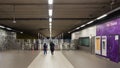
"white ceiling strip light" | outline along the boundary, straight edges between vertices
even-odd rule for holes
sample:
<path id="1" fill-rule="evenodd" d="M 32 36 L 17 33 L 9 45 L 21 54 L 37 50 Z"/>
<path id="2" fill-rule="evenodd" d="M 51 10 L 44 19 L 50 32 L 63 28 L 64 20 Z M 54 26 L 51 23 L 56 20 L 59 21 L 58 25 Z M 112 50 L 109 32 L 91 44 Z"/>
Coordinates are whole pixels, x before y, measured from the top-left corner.
<path id="1" fill-rule="evenodd" d="M 90 24 L 94 22 L 95 21 L 91 21 L 86 24 Z"/>
<path id="2" fill-rule="evenodd" d="M 8 30 L 13 30 L 10 28 L 5 28 Z"/>
<path id="3" fill-rule="evenodd" d="M 105 14 L 97 18 L 97 20 L 101 19 L 107 16 L 107 14 Z"/>
<path id="4" fill-rule="evenodd" d="M 79 27 L 75 28 L 77 29 L 81 28 Z"/>
<path id="5" fill-rule="evenodd" d="M 5 27 L 0 25 L 0 28 L 5 28 Z"/>
<path id="6" fill-rule="evenodd" d="M 52 26 L 52 23 L 49 23 L 49 26 Z"/>
<path id="7" fill-rule="evenodd" d="M 50 39 L 52 39 L 52 22 L 53 10 L 53 0 L 48 0 L 49 9 L 48 9 L 49 21 L 49 25 L 50 35 Z"/>
<path id="8" fill-rule="evenodd" d="M 52 18 L 49 18 L 49 23 L 52 23 Z"/>
<path id="9" fill-rule="evenodd" d="M 83 25 L 79 27 L 84 27 L 86 25 Z"/>
<path id="10" fill-rule="evenodd" d="M 52 26 L 49 26 L 50 30 L 52 29 Z"/>
<path id="11" fill-rule="evenodd" d="M 53 10 L 51 9 L 49 9 L 49 17 L 51 17 L 53 13 Z"/>
<path id="12" fill-rule="evenodd" d="M 48 4 L 50 5 L 53 4 L 53 0 L 48 0 Z"/>

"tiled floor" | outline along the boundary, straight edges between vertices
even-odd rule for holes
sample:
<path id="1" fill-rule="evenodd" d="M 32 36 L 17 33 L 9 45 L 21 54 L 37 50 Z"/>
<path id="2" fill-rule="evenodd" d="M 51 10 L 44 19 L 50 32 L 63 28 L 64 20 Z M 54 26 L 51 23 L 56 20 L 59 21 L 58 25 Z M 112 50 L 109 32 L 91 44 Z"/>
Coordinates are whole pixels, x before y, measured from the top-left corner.
<path id="1" fill-rule="evenodd" d="M 28 66 L 34 59 L 39 53 L 39 51 L 3 51 L 5 52 L 0 52 L 0 68 L 27 68 Z"/>
<path id="2" fill-rule="evenodd" d="M 47 55 L 43 55 L 43 53 L 40 53 L 35 59 L 29 66 L 28 68 L 74 68 L 71 63 L 67 60 L 61 52 L 62 51 L 55 51 L 55 54 L 53 55 L 51 55 L 49 51 Z"/>
<path id="3" fill-rule="evenodd" d="M 120 63 L 115 63 L 111 61 L 110 60 L 99 56 L 93 55 L 92 55 L 89 53 L 82 51 L 63 51 L 64 54 L 67 58 L 73 65 L 75 68 L 120 68 Z"/>

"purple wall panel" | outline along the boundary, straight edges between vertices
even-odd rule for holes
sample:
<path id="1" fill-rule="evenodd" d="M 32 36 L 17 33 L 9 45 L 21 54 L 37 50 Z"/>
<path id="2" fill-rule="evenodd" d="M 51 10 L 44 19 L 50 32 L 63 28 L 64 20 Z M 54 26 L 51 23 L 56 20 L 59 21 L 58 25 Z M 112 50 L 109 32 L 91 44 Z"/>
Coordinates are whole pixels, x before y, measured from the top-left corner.
<path id="1" fill-rule="evenodd" d="M 97 26 L 97 31 L 96 29 L 97 33 L 97 34 L 95 35 L 100 36 L 114 34 L 120 34 L 120 19 L 115 19 L 115 20 L 107 22 L 103 24 Z"/>
<path id="2" fill-rule="evenodd" d="M 96 35 L 99 36 L 107 36 L 107 57 L 111 59 L 110 60 L 114 61 L 115 62 L 119 62 L 120 58 L 119 60 L 119 40 L 115 40 L 115 36 L 116 34 L 120 35 L 120 18 L 113 20 L 105 23 L 103 24 L 98 25 L 96 29 L 96 33 L 97 31 Z"/>
<path id="3" fill-rule="evenodd" d="M 119 50 L 118 46 L 119 48 L 119 44 L 118 40 L 115 40 L 115 36 L 107 36 L 107 41 L 108 39 L 107 43 L 108 41 L 107 50 L 107 57 L 111 59 L 110 60 L 115 62 L 119 62 Z"/>

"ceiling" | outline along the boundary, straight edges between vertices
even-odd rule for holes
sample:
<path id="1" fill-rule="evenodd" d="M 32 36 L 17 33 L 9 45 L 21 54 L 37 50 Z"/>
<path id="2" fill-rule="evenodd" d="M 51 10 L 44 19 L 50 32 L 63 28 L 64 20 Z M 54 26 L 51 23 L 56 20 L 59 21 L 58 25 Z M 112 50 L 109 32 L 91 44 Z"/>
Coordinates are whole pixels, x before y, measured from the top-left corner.
<path id="1" fill-rule="evenodd" d="M 37 35 L 37 33 L 40 33 L 47 37 L 49 37 L 49 24 L 48 17 L 49 19 L 48 12 L 48 0 L 0 0 L 0 24 L 3 25 L 13 28 L 17 30 L 32 34 Z M 67 32 L 76 27 L 88 22 L 89 21 L 111 10 L 120 6 L 120 0 L 54 0 L 53 9 L 53 18 L 52 35 L 53 37 L 65 32 Z M 17 23 L 12 23 L 14 16 L 15 18 Z M 114 1 L 112 5 L 111 7 L 111 4 L 112 1 Z"/>

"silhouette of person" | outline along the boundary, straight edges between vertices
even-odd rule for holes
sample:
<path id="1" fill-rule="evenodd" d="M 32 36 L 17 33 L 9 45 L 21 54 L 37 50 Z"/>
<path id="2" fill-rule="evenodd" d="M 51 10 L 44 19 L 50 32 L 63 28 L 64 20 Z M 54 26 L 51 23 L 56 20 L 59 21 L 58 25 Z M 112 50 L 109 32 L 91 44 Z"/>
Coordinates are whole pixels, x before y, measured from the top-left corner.
<path id="1" fill-rule="evenodd" d="M 47 54 L 47 44 L 45 42 L 43 47 L 44 49 L 44 55 Z"/>
<path id="2" fill-rule="evenodd" d="M 51 54 L 54 55 L 54 51 L 55 47 L 54 49 L 55 45 L 53 42 L 50 42 L 50 46 Z"/>

